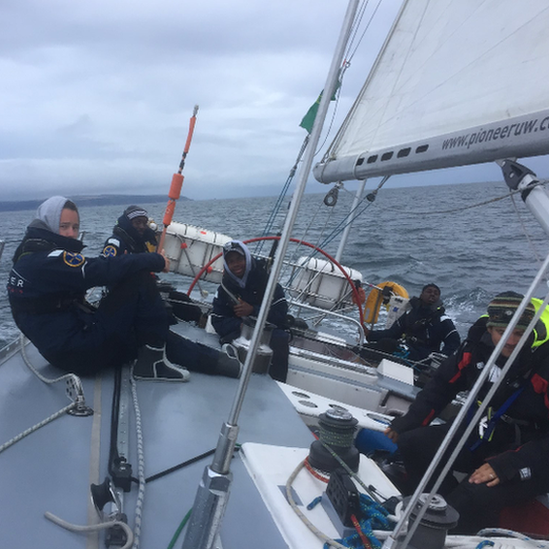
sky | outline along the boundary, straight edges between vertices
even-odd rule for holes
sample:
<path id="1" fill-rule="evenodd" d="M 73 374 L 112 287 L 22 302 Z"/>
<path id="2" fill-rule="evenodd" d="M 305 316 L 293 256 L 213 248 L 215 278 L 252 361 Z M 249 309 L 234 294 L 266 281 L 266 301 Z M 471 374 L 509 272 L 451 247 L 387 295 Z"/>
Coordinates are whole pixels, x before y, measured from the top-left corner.
<path id="1" fill-rule="evenodd" d="M 0 200 L 42 199 L 56 193 L 69 196 L 106 194 L 167 194 L 173 173 L 178 169 L 194 105 L 199 106 L 194 136 L 184 169 L 183 195 L 197 199 L 276 195 L 288 176 L 307 133 L 298 124 L 323 88 L 346 9 L 345 0 L 211 0 L 199 2 L 167 0 L 1 0 L 0 13 Z M 401 0 L 388 0 L 380 6 L 367 34 L 346 72 L 337 109 L 331 112 L 322 142 L 328 144 L 360 88 L 398 10 Z M 435 179 L 421 174 L 396 179 L 396 184 L 448 183 L 440 173 Z M 462 169 L 462 180 L 492 180 L 500 174 L 493 168 L 485 174 L 478 169 Z M 313 181 L 307 191 L 325 192 L 326 187 Z M 376 7 L 378 0 L 371 0 L 364 22 Z"/>

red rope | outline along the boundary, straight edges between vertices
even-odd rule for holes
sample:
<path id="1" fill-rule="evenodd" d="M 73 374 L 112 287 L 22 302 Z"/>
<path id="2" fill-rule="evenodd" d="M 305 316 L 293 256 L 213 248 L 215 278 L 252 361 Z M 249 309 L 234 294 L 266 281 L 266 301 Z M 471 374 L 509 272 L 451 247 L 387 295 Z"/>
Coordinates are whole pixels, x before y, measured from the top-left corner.
<path id="1" fill-rule="evenodd" d="M 351 515 L 351 520 L 363 544 L 366 549 L 372 549 L 372 547 L 369 540 L 368 539 L 365 535 L 360 526 L 359 522 L 354 514 Z"/>
<path id="2" fill-rule="evenodd" d="M 322 475 L 318 472 L 311 466 L 309 462 L 309 458 L 307 457 L 304 462 L 305 466 L 305 467 L 311 474 L 313 476 L 319 480 L 323 482 L 327 483 L 329 482 L 329 478 Z"/>

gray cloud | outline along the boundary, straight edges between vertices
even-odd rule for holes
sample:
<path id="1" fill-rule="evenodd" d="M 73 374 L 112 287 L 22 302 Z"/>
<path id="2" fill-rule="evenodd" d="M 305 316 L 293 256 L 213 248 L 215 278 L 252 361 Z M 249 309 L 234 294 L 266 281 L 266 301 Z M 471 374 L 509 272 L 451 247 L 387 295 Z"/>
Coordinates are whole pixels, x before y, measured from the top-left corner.
<path id="1" fill-rule="evenodd" d="M 284 183 L 306 134 L 299 122 L 322 88 L 346 8 L 345 3 L 321 0 L 263 2 L 256 0 L 185 2 L 170 0 L 141 1 L 5 0 L 0 7 L 0 199 L 41 198 L 58 191 L 74 195 L 73 186 L 85 193 L 116 192 L 167 192 L 172 173 L 177 169 L 194 104 L 200 105 L 195 135 L 185 169 L 185 194 L 197 198 L 230 196 L 233 188 L 244 189 Z M 397 1 L 390 11 L 380 13 L 379 32 L 356 67 L 370 65 L 395 12 Z M 352 94 L 358 89 L 367 69 L 360 69 L 348 78 Z M 337 114 L 341 119 L 353 99 L 345 90 Z"/>

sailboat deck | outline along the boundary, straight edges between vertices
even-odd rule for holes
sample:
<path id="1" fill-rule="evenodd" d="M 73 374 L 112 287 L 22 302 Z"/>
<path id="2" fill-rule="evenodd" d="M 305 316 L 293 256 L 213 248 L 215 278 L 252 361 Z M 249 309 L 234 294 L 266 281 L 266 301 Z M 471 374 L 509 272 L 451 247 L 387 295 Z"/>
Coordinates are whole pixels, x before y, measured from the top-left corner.
<path id="1" fill-rule="evenodd" d="M 66 531 L 44 518 L 46 510 L 69 522 L 82 525 L 96 520 L 96 512 L 90 504 L 89 482 L 102 482 L 107 475 L 113 383 L 113 373 L 105 372 L 96 379 L 83 379 L 86 402 L 96 412 L 90 417 L 76 417 L 65 414 L 0 453 L 0 503 L 2 510 L 0 547 L 104 547 L 103 534 L 87 536 Z M 227 420 L 239 380 L 193 373 L 189 383 L 137 382 L 137 391 L 143 427 L 146 478 L 214 448 L 223 422 Z M 21 354 L 17 353 L 0 364 L 0 444 L 68 405 L 64 382 L 53 385 L 45 385 L 25 365 Z M 270 377 L 253 374 L 240 417 L 239 442 L 257 442 L 283 446 L 308 447 L 314 438 L 276 383 Z M 167 547 L 180 522 L 192 505 L 204 467 L 212 461 L 209 457 L 146 484 L 141 540 L 142 547 Z M 286 546 L 238 454 L 232 461 L 233 482 L 227 510 L 221 530 L 221 539 L 224 549 L 259 546 L 272 549 Z M 132 402 L 130 397 L 129 449 L 134 478 L 137 474 L 135 425 Z M 31 361 L 43 375 L 54 377 L 58 375 L 30 344 L 26 349 Z M 130 492 L 124 494 L 124 510 L 132 527 L 137 490 L 135 482 Z"/>

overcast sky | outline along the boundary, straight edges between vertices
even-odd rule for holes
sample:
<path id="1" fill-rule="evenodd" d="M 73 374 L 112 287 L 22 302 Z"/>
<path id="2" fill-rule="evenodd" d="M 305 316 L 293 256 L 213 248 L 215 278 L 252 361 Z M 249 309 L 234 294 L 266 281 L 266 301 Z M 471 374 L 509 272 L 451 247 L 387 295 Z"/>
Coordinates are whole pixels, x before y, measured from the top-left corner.
<path id="1" fill-rule="evenodd" d="M 0 200 L 46 197 L 53 193 L 78 194 L 114 192 L 166 194 L 182 153 L 194 104 L 200 106 L 194 139 L 185 165 L 184 195 L 197 198 L 263 194 L 257 187 L 283 185 L 307 132 L 297 125 L 322 89 L 346 9 L 345 0 L 218 0 L 196 1 L 155 0 L 1 0 L 0 7 Z M 393 9 L 385 10 L 376 21 L 381 27 L 375 46 L 377 50 L 400 1 L 395 0 Z M 357 66 L 354 79 L 360 81 L 365 71 Z M 347 94 L 345 111 L 358 86 Z M 371 50 L 365 61 L 371 62 L 376 52 Z"/>
<path id="2" fill-rule="evenodd" d="M 146 0 L 1 0 L 0 13 L 0 200 L 41 199 L 55 193 L 70 195 L 113 193 L 162 194 L 168 191 L 172 173 L 177 170 L 195 103 L 200 107 L 194 138 L 185 167 L 184 195 L 197 199 L 276 194 L 288 176 L 306 133 L 298 124 L 322 89 L 346 9 L 346 0 L 208 0 L 204 1 Z M 401 0 L 390 0 L 378 10 L 369 34 L 347 72 L 335 120 L 340 122 L 358 91 L 396 13 Z M 375 8 L 378 0 L 372 0 L 368 14 Z M 422 175 L 412 180 L 420 183 Z"/>

